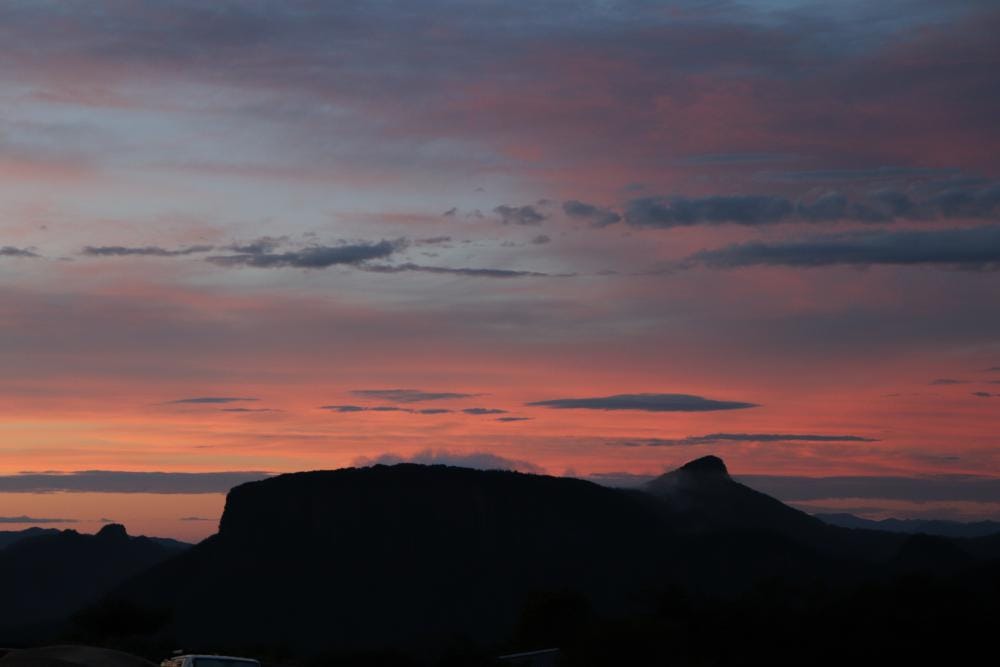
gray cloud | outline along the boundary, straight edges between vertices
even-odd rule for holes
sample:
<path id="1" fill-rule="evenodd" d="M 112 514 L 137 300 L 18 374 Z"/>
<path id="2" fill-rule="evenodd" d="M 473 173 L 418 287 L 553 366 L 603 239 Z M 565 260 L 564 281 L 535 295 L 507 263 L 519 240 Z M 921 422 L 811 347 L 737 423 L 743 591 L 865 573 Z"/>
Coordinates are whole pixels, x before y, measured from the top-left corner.
<path id="1" fill-rule="evenodd" d="M 931 381 L 928 385 L 937 386 L 943 386 L 952 385 L 967 384 L 968 381 L 949 378 L 939 378 Z"/>
<path id="2" fill-rule="evenodd" d="M 405 247 L 407 242 L 401 240 L 391 241 L 383 240 L 376 243 L 362 243 L 333 246 L 311 246 L 300 250 L 277 253 L 267 251 L 259 252 L 247 252 L 231 255 L 210 256 L 206 260 L 220 266 L 229 267 L 278 268 L 289 267 L 311 269 L 319 269 L 337 265 L 358 265 L 370 260 L 387 258 Z"/>
<path id="3" fill-rule="evenodd" d="M 715 433 L 676 439 L 649 438 L 611 441 L 607 444 L 614 446 L 637 447 L 643 446 L 652 447 L 677 447 L 732 443 L 808 442 L 813 443 L 835 443 L 854 442 L 863 443 L 878 442 L 878 439 L 853 435 L 802 434 L 766 433 L 759 434 L 747 433 Z"/>
<path id="4" fill-rule="evenodd" d="M 507 413 L 507 410 L 491 408 L 475 407 L 473 408 L 467 408 L 462 410 L 463 413 L 474 415 L 486 415 Z"/>
<path id="5" fill-rule="evenodd" d="M 441 244 L 448 243 L 452 241 L 452 236 L 437 236 L 435 237 L 431 237 L 416 239 L 414 243 L 417 245 L 436 245 Z"/>
<path id="6" fill-rule="evenodd" d="M 56 518 L 42 517 L 33 517 L 23 515 L 19 516 L 0 516 L 0 524 L 24 524 L 28 523 L 37 524 L 51 524 L 78 523 L 77 519 Z"/>
<path id="7" fill-rule="evenodd" d="M 276 237 L 264 236 L 245 243 L 236 243 L 226 246 L 225 249 L 239 254 L 245 254 L 258 255 L 271 253 L 279 247 L 288 242 L 288 236 Z"/>
<path id="8" fill-rule="evenodd" d="M 546 471 L 535 464 L 521 460 L 507 458 L 488 452 L 473 452 L 467 453 L 428 449 L 406 457 L 391 453 L 382 454 L 376 457 L 360 457 L 354 461 L 354 466 L 368 466 L 380 464 L 389 465 L 405 462 L 417 463 L 427 465 L 446 465 L 489 470 L 513 470 L 532 473 L 542 474 Z"/>
<path id="9" fill-rule="evenodd" d="M 647 228 L 668 228 L 693 225 L 730 223 L 745 225 L 756 225 L 780 222 L 790 217 L 794 211 L 792 203 L 787 198 L 762 195 L 734 195 L 697 198 L 677 197 L 644 197 L 631 200 L 627 205 L 625 217 L 627 223 L 633 226 Z"/>
<path id="10" fill-rule="evenodd" d="M 11 475 L 0 475 L 0 493 L 41 493 L 66 492 L 185 494 L 225 493 L 231 488 L 240 484 L 265 478 L 270 474 L 259 471 L 220 472 L 204 473 L 144 472 L 130 472 L 93 470 L 62 473 L 22 473 Z"/>
<path id="11" fill-rule="evenodd" d="M 595 205 L 576 200 L 568 200 L 563 203 L 562 208 L 565 214 L 572 218 L 586 221 L 590 226 L 598 228 L 604 227 L 618 223 L 621 219 L 621 215 L 607 208 L 600 207 Z"/>
<path id="12" fill-rule="evenodd" d="M 82 255 L 107 257 L 112 256 L 141 256 L 164 257 L 177 257 L 214 251 L 214 246 L 208 245 L 196 245 L 172 250 L 156 246 L 129 247 L 125 246 L 86 246 L 82 251 Z"/>
<path id="13" fill-rule="evenodd" d="M 224 404 L 238 402 L 248 402 L 257 401 L 260 399 L 249 397 L 200 397 L 186 398 L 169 401 L 165 404 Z"/>
<path id="14" fill-rule="evenodd" d="M 509 423 L 510 422 L 515 422 L 528 421 L 533 419 L 529 417 L 511 416 L 505 417 L 500 417 L 495 420 L 501 422 Z"/>
<path id="15" fill-rule="evenodd" d="M 499 215 L 503 224 L 530 225 L 538 225 L 547 219 L 547 215 L 539 211 L 536 207 L 531 205 L 517 206 L 499 205 L 492 210 Z"/>
<path id="16" fill-rule="evenodd" d="M 1000 397 L 1000 394 L 996 393 L 992 393 L 983 391 L 972 392 L 972 395 L 978 397 L 983 398 Z"/>
<path id="17" fill-rule="evenodd" d="M 2 246 L 0 249 L 0 257 L 31 258 L 39 258 L 40 256 L 31 250 L 9 246 Z"/>
<path id="18" fill-rule="evenodd" d="M 743 195 L 644 197 L 634 199 L 627 203 L 625 218 L 629 225 L 642 228 L 669 228 L 697 225 L 732 224 L 755 226 L 793 221 L 818 222 L 852 221 L 872 223 L 886 223 L 901 219 L 909 220 L 960 219 L 994 219 L 1000 216 L 1000 184 L 962 183 L 945 182 L 945 188 L 927 184 L 915 194 L 893 189 L 878 189 L 856 197 L 853 201 L 841 192 L 831 191 L 814 198 L 795 201 L 785 197 L 761 194 Z"/>
<path id="19" fill-rule="evenodd" d="M 179 517 L 179 521 L 190 522 L 208 522 L 217 521 L 218 519 L 209 518 L 205 517 L 191 516 Z"/>
<path id="20" fill-rule="evenodd" d="M 840 220 L 847 216 L 848 208 L 848 198 L 842 194 L 837 192 L 831 192 L 823 195 L 811 202 L 799 202 L 796 206 L 796 212 L 801 219 L 814 222 L 823 222 Z"/>
<path id="21" fill-rule="evenodd" d="M 531 239 L 531 243 L 535 245 L 541 245 L 546 244 L 551 242 L 551 237 L 544 234 L 540 234 Z"/>
<path id="22" fill-rule="evenodd" d="M 380 399 L 396 403 L 410 403 L 439 400 L 458 399 L 480 396 L 483 394 L 473 393 L 443 392 L 435 392 L 412 389 L 363 389 L 350 392 L 357 396 Z"/>
<path id="23" fill-rule="evenodd" d="M 653 412 L 695 412 L 729 410 L 757 407 L 756 404 L 743 402 L 714 400 L 692 395 L 676 394 L 641 393 L 643 394 L 626 394 L 589 398 L 566 398 L 532 402 L 525 405 L 562 409 L 623 410 L 633 410 Z"/>
<path id="24" fill-rule="evenodd" d="M 218 411 L 232 413 L 266 413 L 283 412 L 281 410 L 270 408 L 256 408 L 234 407 L 227 408 L 222 408 Z"/>
<path id="25" fill-rule="evenodd" d="M 792 241 L 740 243 L 713 250 L 704 250 L 688 257 L 685 266 L 700 264 L 715 268 L 731 268 L 760 265 L 804 267 L 839 265 L 921 265 L 950 266 L 977 269 L 996 269 L 1000 264 L 1000 225 L 950 229 L 855 232 L 833 235 L 818 235 Z"/>

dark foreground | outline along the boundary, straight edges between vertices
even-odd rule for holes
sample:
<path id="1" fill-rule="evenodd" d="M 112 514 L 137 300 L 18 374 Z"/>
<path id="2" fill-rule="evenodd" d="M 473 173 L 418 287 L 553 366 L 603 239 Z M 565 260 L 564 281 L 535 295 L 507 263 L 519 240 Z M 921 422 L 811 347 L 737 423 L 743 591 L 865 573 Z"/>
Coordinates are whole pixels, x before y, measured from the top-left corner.
<path id="1" fill-rule="evenodd" d="M 1000 536 L 955 539 L 831 526 L 731 480 L 721 461 L 708 456 L 654 481 L 643 491 L 616 491 L 573 479 L 409 465 L 286 475 L 237 487 L 230 493 L 219 533 L 191 549 L 166 553 L 145 548 L 135 552 L 153 561 L 65 615 L 36 615 L 32 623 L 0 625 L 0 643 L 74 642 L 118 648 L 157 662 L 174 650 L 251 656 L 278 665 L 489 665 L 502 655 L 558 646 L 558 665 L 833 665 L 960 664 L 993 647 L 992 636 L 1000 620 Z"/>

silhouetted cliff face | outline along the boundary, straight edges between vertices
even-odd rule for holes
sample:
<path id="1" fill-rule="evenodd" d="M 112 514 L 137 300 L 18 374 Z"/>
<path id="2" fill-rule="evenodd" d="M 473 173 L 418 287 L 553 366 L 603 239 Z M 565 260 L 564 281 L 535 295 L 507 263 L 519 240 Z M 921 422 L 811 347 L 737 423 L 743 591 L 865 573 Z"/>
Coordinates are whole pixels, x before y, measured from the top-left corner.
<path id="1" fill-rule="evenodd" d="M 0 551 L 0 629 L 27 625 L 47 620 L 61 619 L 82 606 L 96 600 L 126 579 L 164 560 L 177 552 L 145 537 L 129 537 L 122 525 L 108 524 L 96 535 L 81 534 L 71 530 L 44 533 L 22 539 Z"/>
<path id="2" fill-rule="evenodd" d="M 650 577 L 658 577 L 669 531 L 649 498 L 577 480 L 494 471 L 402 464 L 391 466 L 291 474 L 243 485 L 230 491 L 219 534 L 126 586 L 123 596 L 145 604 L 162 604 L 175 610 L 172 629 L 185 646 L 203 639 L 241 641 L 258 633 L 294 643 L 386 644 L 435 640 L 456 635 L 504 637 L 529 591 L 567 588 L 582 591 L 603 606 L 618 607 Z"/>

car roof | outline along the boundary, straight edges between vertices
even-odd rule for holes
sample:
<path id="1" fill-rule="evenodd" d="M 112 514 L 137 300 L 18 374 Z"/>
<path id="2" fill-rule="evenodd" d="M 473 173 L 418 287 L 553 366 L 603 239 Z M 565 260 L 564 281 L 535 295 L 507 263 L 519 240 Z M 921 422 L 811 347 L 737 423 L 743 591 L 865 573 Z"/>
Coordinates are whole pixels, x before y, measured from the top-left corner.
<path id="1" fill-rule="evenodd" d="M 207 658 L 221 660 L 245 661 L 250 662 L 259 663 L 258 659 L 251 658 L 231 656 L 211 654 L 184 654 L 186 655 L 177 656 L 173 659 L 182 658 Z"/>

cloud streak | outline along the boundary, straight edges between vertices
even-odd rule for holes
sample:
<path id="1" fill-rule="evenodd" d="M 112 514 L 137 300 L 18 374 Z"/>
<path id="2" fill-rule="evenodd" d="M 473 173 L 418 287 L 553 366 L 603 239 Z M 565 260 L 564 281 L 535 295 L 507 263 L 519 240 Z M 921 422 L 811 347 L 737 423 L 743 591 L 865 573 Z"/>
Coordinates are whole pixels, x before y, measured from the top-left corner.
<path id="1" fill-rule="evenodd" d="M 39 258 L 40 256 L 34 252 L 28 249 L 9 246 L 0 246 L 0 257 L 25 258 Z"/>
<path id="2" fill-rule="evenodd" d="M 258 401 L 258 398 L 248 397 L 225 397 L 208 396 L 204 397 L 183 398 L 170 401 L 164 404 L 226 404 L 240 402 L 251 402 Z"/>
<path id="3" fill-rule="evenodd" d="M 397 265 L 363 265 L 362 269 L 369 272 L 390 274 L 397 273 L 412 272 L 470 277 L 507 279 L 508 278 L 539 277 L 571 277 L 571 274 L 553 274 L 542 272 L 523 270 L 484 268 L 456 267 L 426 266 L 408 262 Z"/>
<path id="4" fill-rule="evenodd" d="M 621 410 L 655 412 L 698 412 L 731 410 L 757 407 L 757 404 L 744 402 L 715 400 L 693 395 L 678 394 L 642 393 L 640 394 L 625 394 L 588 398 L 560 398 L 526 403 L 526 405 L 556 409 L 581 409 L 611 411 Z"/>
<path id="5" fill-rule="evenodd" d="M 413 389 L 362 389 L 352 391 L 352 395 L 368 398 L 373 398 L 398 403 L 410 403 L 441 400 L 458 399 L 480 396 L 483 394 L 452 392 L 438 392 Z"/>

